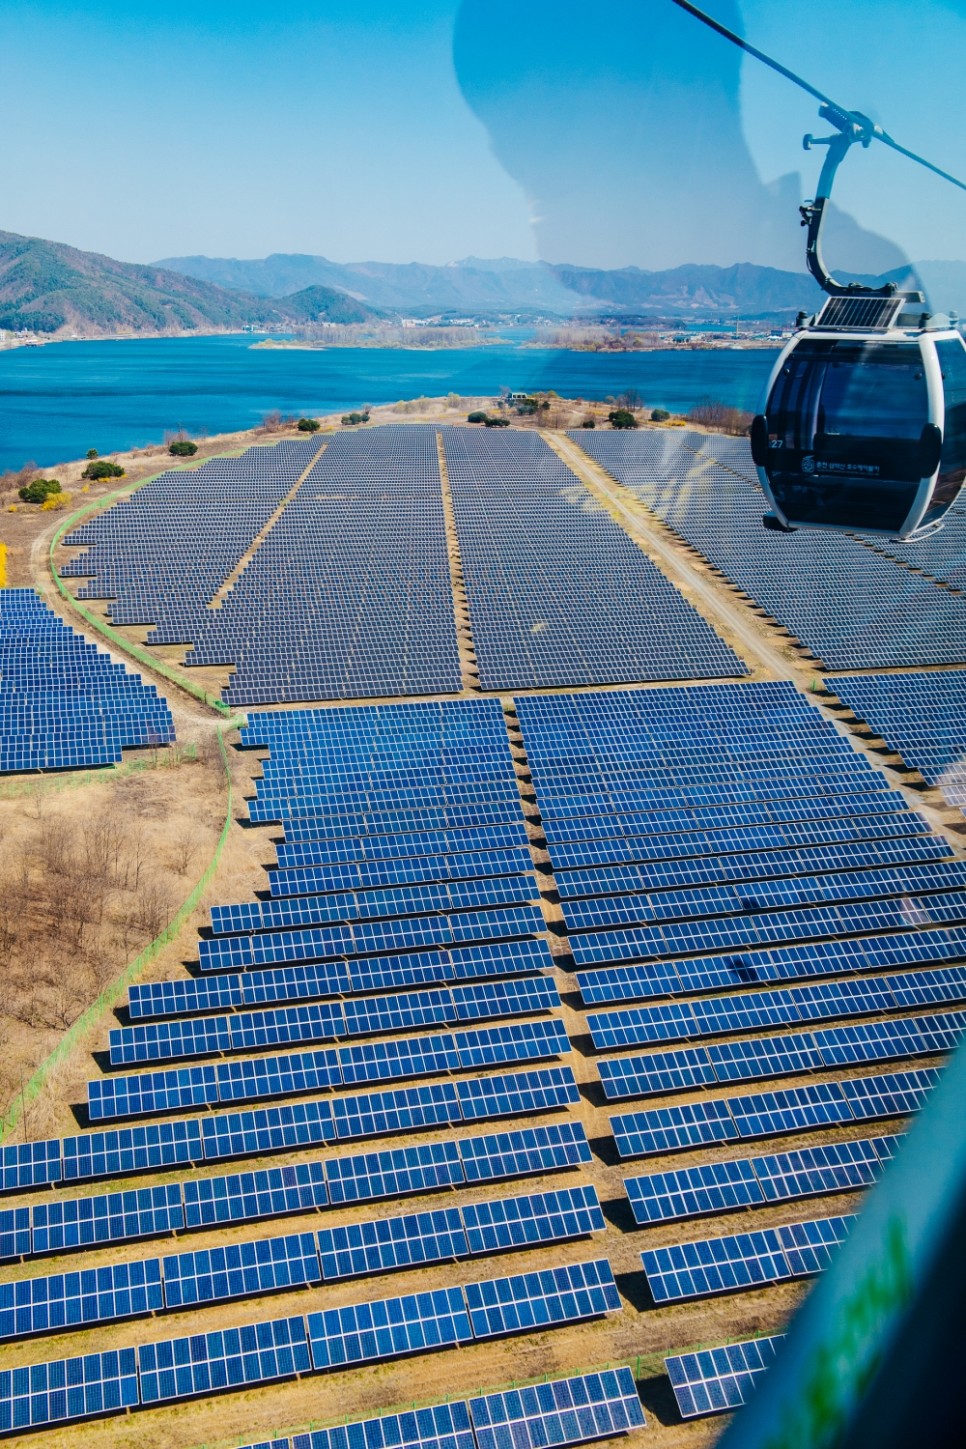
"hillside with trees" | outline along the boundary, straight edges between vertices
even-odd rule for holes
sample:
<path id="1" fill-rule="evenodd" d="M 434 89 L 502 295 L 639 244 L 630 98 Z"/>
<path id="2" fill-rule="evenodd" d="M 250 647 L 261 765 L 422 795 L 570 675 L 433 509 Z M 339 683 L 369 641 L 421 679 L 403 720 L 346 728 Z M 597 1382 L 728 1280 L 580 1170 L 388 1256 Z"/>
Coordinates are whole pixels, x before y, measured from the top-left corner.
<path id="1" fill-rule="evenodd" d="M 0 328 L 16 331 L 24 329 L 43 334 L 91 337 L 114 335 L 173 335 L 188 332 L 240 331 L 249 326 L 283 330 L 290 326 L 330 320 L 341 324 L 365 322 L 379 315 L 370 307 L 334 289 L 311 285 L 290 297 L 268 299 L 233 291 L 160 267 L 131 264 L 45 240 L 0 231 Z"/>

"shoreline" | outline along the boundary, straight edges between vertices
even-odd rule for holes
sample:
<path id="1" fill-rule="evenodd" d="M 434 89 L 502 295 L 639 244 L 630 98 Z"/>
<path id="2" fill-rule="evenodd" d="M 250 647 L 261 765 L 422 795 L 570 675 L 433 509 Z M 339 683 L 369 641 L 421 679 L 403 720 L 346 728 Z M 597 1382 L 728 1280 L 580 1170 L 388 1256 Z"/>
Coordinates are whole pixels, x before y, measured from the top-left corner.
<path id="1" fill-rule="evenodd" d="M 271 334 L 239 332 L 229 329 L 195 330 L 79 336 L 40 336 L 24 339 L 8 339 L 0 342 L 0 353 L 66 344 L 138 342 L 142 341 L 207 339 L 222 337 L 243 339 L 250 336 L 249 350 L 280 351 L 335 351 L 348 350 L 403 351 L 419 353 L 461 351 L 500 346 L 522 351 L 538 351 L 615 356 L 642 353 L 692 351 L 743 351 L 776 348 L 783 344 L 774 339 L 756 338 L 675 342 L 664 342 L 657 346 L 603 346 L 588 344 L 561 344 L 530 338 L 518 341 L 512 338 L 480 336 L 476 338 L 421 344 L 378 339 L 361 339 L 349 341 L 320 341 L 292 338 L 275 338 Z"/>

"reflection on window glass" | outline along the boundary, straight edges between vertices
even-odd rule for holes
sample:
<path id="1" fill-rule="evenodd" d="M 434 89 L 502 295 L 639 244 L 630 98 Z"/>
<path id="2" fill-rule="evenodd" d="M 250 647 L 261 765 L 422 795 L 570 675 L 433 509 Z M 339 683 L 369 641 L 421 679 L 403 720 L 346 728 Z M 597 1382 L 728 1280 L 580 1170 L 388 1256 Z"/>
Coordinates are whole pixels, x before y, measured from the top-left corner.
<path id="1" fill-rule="evenodd" d="M 769 413 L 770 431 L 782 439 L 785 447 L 810 449 L 820 438 L 892 439 L 903 442 L 917 442 L 928 419 L 928 394 L 918 345 L 814 343 L 798 347 L 788 361 L 775 388 Z"/>

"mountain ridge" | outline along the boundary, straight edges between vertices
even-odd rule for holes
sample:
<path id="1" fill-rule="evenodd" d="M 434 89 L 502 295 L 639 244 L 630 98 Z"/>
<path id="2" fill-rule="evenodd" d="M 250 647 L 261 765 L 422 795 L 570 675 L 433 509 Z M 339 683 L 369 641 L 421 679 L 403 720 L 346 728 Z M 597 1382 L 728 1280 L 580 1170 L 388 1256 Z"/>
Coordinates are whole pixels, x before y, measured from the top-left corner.
<path id="1" fill-rule="evenodd" d="M 658 272 L 632 266 L 608 271 L 565 263 L 528 262 L 511 258 L 487 259 L 472 257 L 443 265 L 373 262 L 337 263 L 319 255 L 278 253 L 259 259 L 188 257 L 165 259 L 164 266 L 227 288 L 237 287 L 264 296 L 281 295 L 294 279 L 313 279 L 379 309 L 422 311 L 541 311 L 562 317 L 608 314 L 649 314 L 671 317 L 717 314 L 725 316 L 793 316 L 799 309 L 815 310 L 823 296 L 810 275 L 741 262 L 727 267 L 688 263 Z M 930 262 L 897 269 L 887 279 L 910 282 L 910 272 L 921 271 L 937 307 L 966 306 L 966 264 Z"/>
<path id="2" fill-rule="evenodd" d="M 83 336 L 126 335 L 167 335 L 204 331 L 238 331 L 251 325 L 283 329 L 319 320 L 362 322 L 378 314 L 341 290 L 309 286 L 282 299 L 268 299 L 222 288 L 154 264 L 131 264 L 55 242 L 0 231 L 0 327 L 14 331 L 25 329 L 52 335 L 76 333 Z"/>

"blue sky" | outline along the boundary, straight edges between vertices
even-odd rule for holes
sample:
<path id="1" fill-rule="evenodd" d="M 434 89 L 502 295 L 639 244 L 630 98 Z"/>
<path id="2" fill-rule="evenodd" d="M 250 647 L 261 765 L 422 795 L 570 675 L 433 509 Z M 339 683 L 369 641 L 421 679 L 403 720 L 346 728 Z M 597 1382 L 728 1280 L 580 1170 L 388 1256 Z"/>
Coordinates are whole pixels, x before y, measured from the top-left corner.
<path id="1" fill-rule="evenodd" d="M 0 14 L 2 152 L 0 156 L 0 226 L 143 262 L 187 252 L 254 257 L 281 250 L 321 253 L 334 259 L 444 262 L 468 255 L 537 257 L 588 265 L 662 267 L 686 261 L 800 263 L 801 237 L 794 207 L 813 184 L 821 158 L 801 152 L 801 133 L 821 127 L 812 102 L 699 27 L 665 0 L 613 0 L 604 8 L 566 0 L 533 0 L 516 10 L 484 0 L 374 0 L 364 7 L 326 0 L 272 6 L 245 0 L 171 0 L 162 7 L 122 0 L 7 0 Z M 959 80 L 966 49 L 966 0 L 708 0 L 708 8 L 836 97 L 881 119 L 899 140 L 953 170 L 966 173 L 966 89 Z M 839 195 L 856 224 L 838 227 L 839 264 L 873 268 L 902 258 L 966 258 L 966 198 L 881 148 L 849 158 Z"/>

